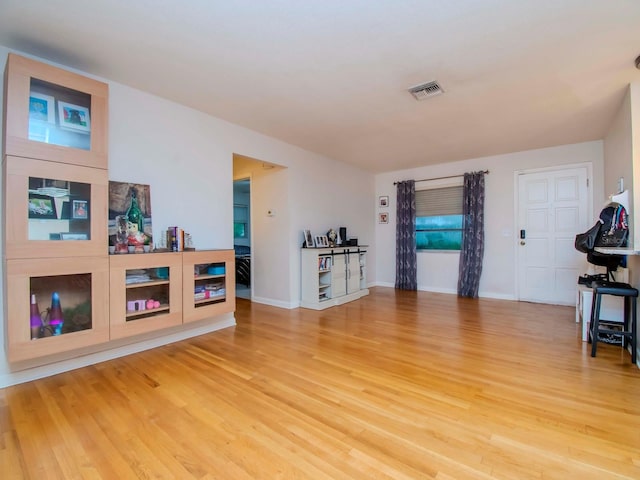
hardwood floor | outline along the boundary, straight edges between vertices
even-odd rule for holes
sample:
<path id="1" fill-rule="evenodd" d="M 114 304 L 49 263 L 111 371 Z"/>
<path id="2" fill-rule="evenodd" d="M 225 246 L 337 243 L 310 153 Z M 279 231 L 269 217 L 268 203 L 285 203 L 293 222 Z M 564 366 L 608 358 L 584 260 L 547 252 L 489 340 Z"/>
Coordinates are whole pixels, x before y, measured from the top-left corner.
<path id="1" fill-rule="evenodd" d="M 370 297 L 321 312 L 299 309 L 289 311 L 239 300 L 236 327 L 0 391 L 0 476 L 7 479 L 128 478 L 225 479 L 640 479 L 640 371 L 620 347 L 603 345 L 594 359 L 580 340 L 573 308 L 484 299 L 468 300 L 451 295 L 373 288 Z"/>

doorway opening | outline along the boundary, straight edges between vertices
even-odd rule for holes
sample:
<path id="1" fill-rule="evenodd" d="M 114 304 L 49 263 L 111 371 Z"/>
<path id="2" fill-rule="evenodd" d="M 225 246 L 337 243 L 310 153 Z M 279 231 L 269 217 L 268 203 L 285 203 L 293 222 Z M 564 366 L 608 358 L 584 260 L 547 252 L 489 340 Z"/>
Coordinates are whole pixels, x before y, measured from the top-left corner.
<path id="1" fill-rule="evenodd" d="M 251 300 L 251 198 L 251 182 L 249 178 L 234 180 L 233 185 L 233 218 L 234 244 L 236 268 L 236 296 L 242 298 Z"/>

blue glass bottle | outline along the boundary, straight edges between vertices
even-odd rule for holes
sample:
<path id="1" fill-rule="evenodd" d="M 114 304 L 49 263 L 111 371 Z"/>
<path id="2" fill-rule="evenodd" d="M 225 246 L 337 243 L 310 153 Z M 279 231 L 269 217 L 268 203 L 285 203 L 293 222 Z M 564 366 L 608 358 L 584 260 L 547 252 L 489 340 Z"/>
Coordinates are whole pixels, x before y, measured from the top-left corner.
<path id="1" fill-rule="evenodd" d="M 62 329 L 64 321 L 60 302 L 60 298 L 58 292 L 53 292 L 52 297 L 51 306 L 49 314 L 49 324 L 53 331 L 53 336 L 62 334 Z"/>

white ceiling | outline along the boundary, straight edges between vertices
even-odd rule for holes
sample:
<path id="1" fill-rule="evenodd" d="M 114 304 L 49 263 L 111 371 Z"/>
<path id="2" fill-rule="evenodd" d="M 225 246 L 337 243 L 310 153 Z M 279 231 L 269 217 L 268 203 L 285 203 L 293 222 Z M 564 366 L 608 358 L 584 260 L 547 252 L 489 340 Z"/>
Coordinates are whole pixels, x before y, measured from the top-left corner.
<path id="1" fill-rule="evenodd" d="M 640 0 L 185 0 L 0 0 L 0 44 L 155 94 L 315 152 L 377 172 L 603 138 L 630 82 L 640 82 L 640 73 L 633 61 L 640 53 Z M 447 93 L 419 102 L 406 92 L 407 87 L 437 79 Z"/>

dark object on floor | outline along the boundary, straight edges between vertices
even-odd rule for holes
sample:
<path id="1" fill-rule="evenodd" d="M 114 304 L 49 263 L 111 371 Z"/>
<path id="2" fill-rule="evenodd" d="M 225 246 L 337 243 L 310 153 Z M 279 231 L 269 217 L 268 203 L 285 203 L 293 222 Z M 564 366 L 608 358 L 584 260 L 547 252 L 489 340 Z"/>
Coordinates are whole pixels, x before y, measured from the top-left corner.
<path id="1" fill-rule="evenodd" d="M 591 287 L 593 282 L 596 281 L 608 281 L 607 274 L 596 274 L 592 275 L 584 274 L 586 275 L 579 276 L 578 279 L 578 284 L 585 285 L 589 287 Z"/>
<path id="2" fill-rule="evenodd" d="M 249 246 L 236 245 L 234 246 L 235 254 L 236 283 L 249 287 L 251 282 L 251 251 Z"/>
<path id="3" fill-rule="evenodd" d="M 589 333 L 589 340 L 592 344 L 591 356 L 596 357 L 597 344 L 600 340 L 611 344 L 614 337 L 620 337 L 622 341 L 622 347 L 626 349 L 629 342 L 631 346 L 631 362 L 636 365 L 637 347 L 637 324 L 636 319 L 638 290 L 625 283 L 617 282 L 596 282 L 592 283 L 593 293 L 593 297 Z M 620 297 L 624 297 L 624 312 L 622 321 L 600 320 L 600 315 L 601 299 L 602 295 L 611 295 Z"/>

